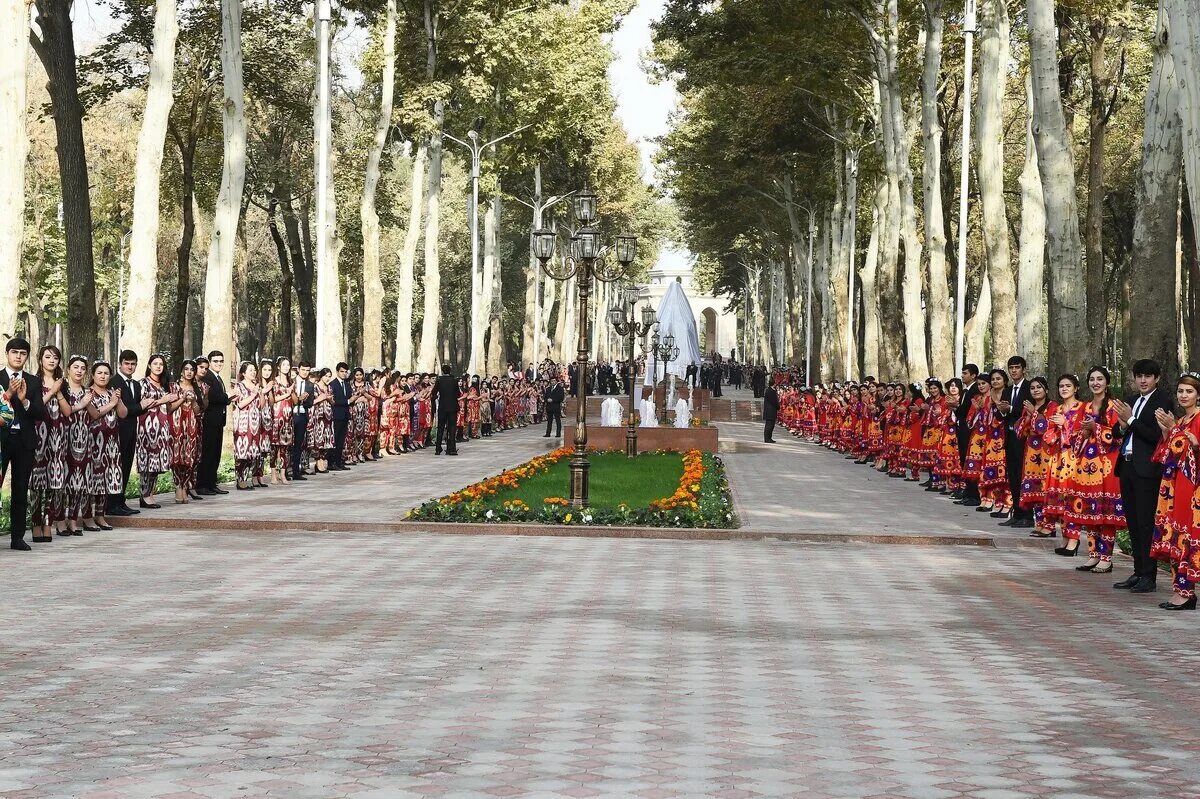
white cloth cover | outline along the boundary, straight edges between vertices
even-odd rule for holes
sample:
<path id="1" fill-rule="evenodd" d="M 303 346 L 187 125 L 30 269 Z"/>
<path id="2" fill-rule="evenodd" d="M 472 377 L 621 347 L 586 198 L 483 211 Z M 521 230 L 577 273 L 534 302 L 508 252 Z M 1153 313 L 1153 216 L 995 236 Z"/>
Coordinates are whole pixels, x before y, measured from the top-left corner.
<path id="1" fill-rule="evenodd" d="M 640 406 L 641 427 L 657 427 L 658 425 L 655 410 L 653 403 L 650 399 L 643 399 Z"/>
<path id="2" fill-rule="evenodd" d="M 689 428 L 691 413 L 689 407 L 688 400 L 681 398 L 677 401 L 675 408 L 675 428 Z"/>
<path id="3" fill-rule="evenodd" d="M 601 427 L 619 427 L 623 425 L 623 409 L 620 401 L 613 397 L 609 397 L 602 402 L 601 413 Z"/>
<path id="4" fill-rule="evenodd" d="M 702 358 L 695 317 L 681 283 L 671 282 L 657 310 L 658 326 L 657 332 L 662 340 L 668 335 L 675 336 L 675 346 L 679 348 L 679 357 L 665 366 L 665 374 L 684 378 L 690 365 L 699 367 Z M 647 368 L 644 384 L 651 385 L 664 378 L 664 365 L 660 362 L 655 366 L 653 359 L 649 354 L 646 360 Z"/>

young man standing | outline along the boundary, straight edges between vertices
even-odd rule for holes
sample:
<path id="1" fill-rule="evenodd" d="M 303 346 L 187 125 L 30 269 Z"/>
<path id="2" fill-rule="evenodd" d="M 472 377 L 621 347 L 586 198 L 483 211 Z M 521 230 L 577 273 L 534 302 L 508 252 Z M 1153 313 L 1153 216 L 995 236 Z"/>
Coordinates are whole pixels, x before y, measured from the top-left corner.
<path id="1" fill-rule="evenodd" d="M 132 350 L 122 350 L 118 356 L 117 371 L 110 384 L 121 393 L 122 402 L 127 410 L 127 416 L 118 420 L 118 430 L 122 476 L 122 491 L 118 494 L 110 494 L 108 498 L 108 515 L 117 516 L 131 516 L 141 512 L 128 506 L 125 491 L 127 487 L 135 455 L 138 417 L 143 411 L 141 404 L 141 384 L 134 374 L 139 360 L 137 356 Z"/>
<path id="2" fill-rule="evenodd" d="M 0 373 L 0 388 L 8 391 L 14 416 L 12 422 L 5 427 L 0 427 L 3 452 L 11 473 L 10 524 L 11 549 L 28 552 L 32 547 L 24 541 L 28 511 L 28 489 L 37 447 L 36 422 L 46 416 L 42 395 L 42 382 L 38 376 L 23 371 L 30 353 L 30 344 L 25 339 L 15 338 L 6 344 L 6 366 Z"/>
<path id="3" fill-rule="evenodd" d="M 201 458 L 197 479 L 199 496 L 210 496 L 229 493 L 217 485 L 217 474 L 220 462 L 224 434 L 227 418 L 227 407 L 230 403 L 230 398 L 220 373 L 224 368 L 225 358 L 222 352 L 214 350 L 208 354 L 209 369 L 204 379 L 208 389 L 208 403 L 204 417 L 201 447 Z"/>

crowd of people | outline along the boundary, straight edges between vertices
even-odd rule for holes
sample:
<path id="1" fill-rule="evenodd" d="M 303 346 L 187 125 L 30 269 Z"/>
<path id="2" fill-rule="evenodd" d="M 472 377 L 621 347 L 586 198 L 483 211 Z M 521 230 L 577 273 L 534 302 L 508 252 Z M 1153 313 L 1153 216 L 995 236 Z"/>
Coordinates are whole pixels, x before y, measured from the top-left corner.
<path id="1" fill-rule="evenodd" d="M 155 498 L 161 474 L 171 474 L 176 503 L 185 504 L 229 493 L 217 480 L 228 424 L 232 422 L 232 451 L 236 490 L 263 489 L 427 448 L 454 456 L 460 443 L 535 424 L 561 422 L 563 369 L 548 361 L 533 378 L 512 367 L 502 376 L 452 376 L 448 366 L 439 375 L 337 365 L 333 370 L 284 357 L 241 362 L 228 386 L 224 378 L 225 358 L 221 351 L 182 361 L 173 372 L 164 354 L 151 354 L 140 376 L 138 354 L 122 350 L 116 365 L 75 355 L 65 358 L 53 344 L 40 347 L 32 359 L 28 340 L 9 339 L 0 378 L 0 484 L 11 473 L 10 529 L 12 549 L 30 551 L 25 535 L 30 526 L 34 544 L 111 528 L 108 519 L 161 508 Z M 129 507 L 125 495 L 136 463 L 138 508 Z"/>
<path id="2" fill-rule="evenodd" d="M 1054 552 L 1072 558 L 1086 537 L 1088 560 L 1076 569 L 1101 574 L 1110 573 L 1117 531 L 1128 528 L 1134 561 L 1133 574 L 1113 587 L 1143 594 L 1155 591 L 1159 560 L 1170 563 L 1175 595 L 1160 606 L 1171 611 L 1196 608 L 1195 584 L 1200 578 L 1200 473 L 1196 464 L 1200 443 L 1200 374 L 1188 371 L 1177 379 L 1172 397 L 1160 383 L 1163 371 L 1154 360 L 1143 359 L 1132 365 L 1136 392 L 1124 399 L 1115 396 L 1109 369 L 1094 365 L 1082 380 L 1074 374 L 1060 374 L 1052 387 L 1046 377 L 1028 377 L 1026 360 L 1016 355 L 1003 367 L 984 372 L 967 363 L 960 378 L 909 385 L 879 382 L 869 377 L 860 382 L 809 387 L 786 371 L 776 371 L 764 402 L 765 440 L 771 443 L 776 420 L 798 437 L 818 443 L 896 478 L 913 482 L 1017 528 L 1030 528 L 1033 537 L 1066 539 Z"/>

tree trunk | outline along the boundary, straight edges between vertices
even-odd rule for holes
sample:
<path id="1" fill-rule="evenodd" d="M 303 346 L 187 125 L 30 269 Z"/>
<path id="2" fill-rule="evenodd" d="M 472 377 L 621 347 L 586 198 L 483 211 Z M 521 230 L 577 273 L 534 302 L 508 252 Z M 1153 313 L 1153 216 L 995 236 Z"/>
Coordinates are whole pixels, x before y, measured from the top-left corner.
<path id="1" fill-rule="evenodd" d="M 1183 157 L 1187 191 L 1187 201 L 1193 217 L 1200 208 L 1200 82 L 1194 78 L 1200 73 L 1200 0 L 1161 0 L 1168 13 L 1170 29 L 1169 43 L 1179 87 L 1179 115 L 1182 122 Z"/>
<path id="2" fill-rule="evenodd" d="M 308 226 L 309 208 L 308 193 L 301 200 L 299 217 L 293 208 L 291 196 L 291 186 L 280 186 L 276 187 L 290 255 L 296 300 L 299 312 L 299 334 L 300 344 L 296 351 L 301 360 L 305 360 L 312 364 L 315 359 L 315 333 L 316 317 L 313 291 L 314 269 Z"/>
<path id="3" fill-rule="evenodd" d="M 291 352 L 295 335 L 292 297 L 294 285 L 294 277 L 291 254 L 286 237 L 280 230 L 275 216 L 280 204 L 273 192 L 269 197 L 268 210 L 268 228 L 276 249 L 282 276 L 279 322 L 278 329 L 281 346 L 274 351 L 279 352 Z"/>
<path id="4" fill-rule="evenodd" d="M 979 292 L 973 315 L 964 322 L 964 334 L 965 362 L 973 362 L 986 370 L 985 347 L 985 342 L 988 331 L 993 321 L 990 278 L 985 265 Z"/>
<path id="5" fill-rule="evenodd" d="M 954 331 L 951 316 L 949 277 L 946 253 L 947 244 L 943 206 L 943 189 L 941 169 L 943 132 L 939 116 L 938 100 L 945 22 L 942 0 L 925 0 L 926 30 L 922 79 L 922 110 L 924 231 L 929 255 L 929 290 L 926 313 L 929 317 L 931 366 L 934 374 L 941 375 L 951 374 L 954 367 L 953 339 Z"/>
<path id="6" fill-rule="evenodd" d="M 1017 354 L 1016 330 L 1017 326 L 1016 292 L 1004 193 L 1004 137 L 1003 102 L 1009 63 L 1009 22 L 1005 0 L 983 0 L 980 6 L 981 51 L 977 104 L 977 169 L 981 202 L 981 217 L 992 303 L 992 355 L 998 361 Z"/>
<path id="7" fill-rule="evenodd" d="M 96 293 L 88 171 L 83 131 L 83 108 L 80 101 L 71 15 L 72 0 L 36 0 L 37 22 L 42 36 L 29 33 L 30 42 L 47 73 L 49 94 L 56 131 L 57 156 L 60 175 L 63 221 L 66 245 L 67 305 L 64 345 L 75 351 L 91 355 L 100 352 L 99 325 L 96 308 Z M 24 59 L 22 47 L 19 53 L 9 53 L 8 60 Z"/>
<path id="8" fill-rule="evenodd" d="M 1090 362 L 1098 343 L 1089 340 L 1087 331 L 1086 278 L 1082 262 L 1074 167 L 1060 93 L 1054 22 L 1054 0 L 1029 0 L 1027 5 L 1035 139 L 1046 211 L 1047 237 L 1048 315 L 1050 372 L 1056 374 L 1077 369 Z"/>
<path id="9" fill-rule="evenodd" d="M 1027 116 L 1025 162 L 1019 181 L 1021 197 L 1021 226 L 1020 230 L 1017 295 L 1017 351 L 1024 355 L 1032 371 L 1042 373 L 1047 365 L 1046 336 L 1046 304 L 1045 271 L 1046 223 L 1042 185 L 1033 133 L 1032 116 Z M 1027 77 L 1025 90 L 1030 98 L 1026 108 L 1032 108 L 1031 87 Z"/>
<path id="10" fill-rule="evenodd" d="M 538 284 L 539 268 L 531 235 L 529 243 L 529 251 L 525 274 L 524 314 L 522 328 L 521 356 L 523 363 L 537 365 L 538 355 L 543 334 L 538 303 Z M 534 165 L 534 178 L 532 202 L 532 221 L 531 230 L 541 229 L 543 222 L 543 203 L 542 184 L 540 162 Z M 543 298 L 543 302 L 548 302 L 550 298 Z"/>
<path id="11" fill-rule="evenodd" d="M 1169 44 L 1172 34 L 1166 14 L 1160 9 L 1154 44 L 1152 71 L 1146 94 L 1141 166 L 1136 192 L 1132 253 L 1129 303 L 1132 308 L 1153 309 L 1150 313 L 1139 314 L 1135 324 L 1128 327 L 1128 359 L 1153 358 L 1162 365 L 1166 374 L 1176 374 L 1179 366 L 1179 327 L 1177 314 L 1164 312 L 1168 308 L 1176 308 L 1178 293 L 1177 259 L 1179 234 L 1179 197 L 1183 158 L 1183 147 L 1179 115 L 1179 85 Z"/>
<path id="12" fill-rule="evenodd" d="M 233 269 L 245 176 L 246 136 L 242 67 L 241 26 L 241 0 L 221 0 L 222 38 L 221 58 L 224 89 L 223 118 L 223 137 L 224 153 L 221 184 L 214 212 L 206 275 L 204 327 L 205 349 L 222 351 L 228 359 L 234 351 L 233 304 Z"/>
<path id="13" fill-rule="evenodd" d="M 158 264 L 157 254 L 160 212 L 160 179 L 165 140 L 173 99 L 175 48 L 178 29 L 175 0 L 156 0 L 153 40 L 145 105 L 137 147 L 129 261 L 129 281 L 126 313 L 119 347 L 147 356 L 156 349 L 151 337 L 155 313 Z M 172 354 L 176 360 L 183 357 L 181 340 L 177 340 Z"/>
<path id="14" fill-rule="evenodd" d="M 317 185 L 316 214 L 316 300 L 318 321 L 316 348 L 318 365 L 330 366 L 344 360 L 346 346 L 341 304 L 342 296 L 338 265 L 338 259 L 342 245 L 337 232 L 333 158 L 331 105 L 332 99 L 330 21 L 315 19 L 316 36 L 317 84 L 315 93 L 314 124 L 314 179 Z M 319 2 L 314 8 L 314 19 L 318 16 Z"/>
<path id="15" fill-rule="evenodd" d="M 886 213 L 887 191 L 886 180 L 878 179 L 872 201 L 872 224 L 861 272 L 861 287 L 864 300 L 863 341 L 862 349 L 863 357 L 863 376 L 885 377 L 880 370 L 880 330 L 877 312 L 878 304 L 877 276 L 879 269 L 881 218 Z M 887 369 L 888 377 L 892 376 L 891 369 Z"/>
<path id="16" fill-rule="evenodd" d="M 425 181 L 425 169 L 429 147 L 423 143 L 418 146 L 412 163 L 409 219 L 399 263 L 399 273 L 397 307 L 396 350 L 396 369 L 406 374 L 414 369 L 413 322 L 414 268 L 417 248 L 420 241 Z"/>
<path id="17" fill-rule="evenodd" d="M 395 46 L 397 9 L 395 0 L 388 0 L 386 7 L 386 18 L 383 42 L 383 60 L 380 111 L 376 123 L 372 147 L 368 157 L 360 209 L 363 244 L 363 312 L 362 319 L 363 341 L 362 364 L 383 365 L 382 318 L 383 285 L 380 275 L 380 227 L 375 201 L 376 190 L 380 175 L 380 164 L 391 125 L 394 94 L 396 50 Z"/>
<path id="18" fill-rule="evenodd" d="M 435 130 L 429 145 L 429 167 L 426 194 L 426 224 L 424 236 L 424 313 L 417 369 L 423 372 L 433 372 L 437 363 L 438 339 L 440 328 L 441 296 L 441 280 L 439 262 L 439 244 L 442 155 L 441 133 L 444 122 L 444 103 L 439 99 L 434 106 L 434 120 Z"/>
<path id="19" fill-rule="evenodd" d="M 168 346 L 171 351 L 181 354 L 190 352 L 185 346 L 190 290 L 190 270 L 192 249 L 196 231 L 195 209 L 195 179 L 194 168 L 196 137 L 192 136 L 187 142 L 178 137 L 176 142 L 182 145 L 180 151 L 181 173 L 181 191 L 180 206 L 182 221 L 180 242 L 176 252 L 176 296 L 173 304 Z"/>
<path id="20" fill-rule="evenodd" d="M 0 73 L 0 336 L 16 335 L 17 326 L 19 288 L 22 281 L 21 257 L 24 238 L 25 170 L 28 147 L 28 135 L 26 127 L 26 47 L 30 16 L 27 0 L 0 0 L 0 48 L 8 54 L 8 64 Z"/>
<path id="21" fill-rule="evenodd" d="M 502 267 L 498 243 L 502 204 L 499 186 L 496 194 L 492 197 L 485 214 L 484 239 L 484 307 L 487 313 L 488 335 L 487 344 L 486 373 L 492 375 L 503 374 L 507 350 L 503 325 L 502 280 Z"/>

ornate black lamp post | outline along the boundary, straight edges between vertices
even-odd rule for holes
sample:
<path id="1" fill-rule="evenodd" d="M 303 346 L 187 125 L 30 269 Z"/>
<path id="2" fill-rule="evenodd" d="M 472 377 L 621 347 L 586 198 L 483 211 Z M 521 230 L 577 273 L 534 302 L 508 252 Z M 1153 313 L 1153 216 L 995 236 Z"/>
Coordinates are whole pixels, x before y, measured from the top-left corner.
<path id="1" fill-rule="evenodd" d="M 628 339 L 629 349 L 629 408 L 626 438 L 626 454 L 630 459 L 637 456 L 637 439 L 635 394 L 636 372 L 634 368 L 635 350 L 635 340 L 646 336 L 656 321 L 655 310 L 648 305 L 643 306 L 641 313 L 641 324 L 635 321 L 634 309 L 639 297 L 639 288 L 635 285 L 629 285 L 624 288 L 623 297 L 624 305 L 618 305 L 611 308 L 608 314 L 609 320 L 618 335 Z M 627 314 L 625 304 L 629 309 Z"/>
<path id="2" fill-rule="evenodd" d="M 655 398 L 654 402 L 657 409 L 656 391 L 657 381 L 657 363 L 661 361 L 664 365 L 664 384 L 665 382 L 665 370 L 667 364 L 677 359 L 679 355 L 679 349 L 675 344 L 675 338 L 671 333 L 661 339 L 656 331 L 651 337 L 651 349 L 654 365 L 653 380 Z M 659 420 L 659 424 L 665 424 L 667 420 L 666 393 L 664 388 L 664 400 Z"/>
<path id="3" fill-rule="evenodd" d="M 573 507 L 586 507 L 588 502 L 588 474 L 590 466 L 586 446 L 587 381 L 586 376 L 589 343 L 588 306 L 593 277 L 604 282 L 611 282 L 621 279 L 636 256 L 636 236 L 622 233 L 616 237 L 616 264 L 611 266 L 601 249 L 599 230 L 592 226 L 596 218 L 596 195 L 586 189 L 575 197 L 575 215 L 581 226 L 571 239 L 571 255 L 559 263 L 555 262 L 554 253 L 557 236 L 553 230 L 541 229 L 534 231 L 534 253 L 546 275 L 560 282 L 576 277 L 578 294 L 578 321 L 577 370 L 579 385 L 573 455 L 570 461 L 570 502 Z"/>

